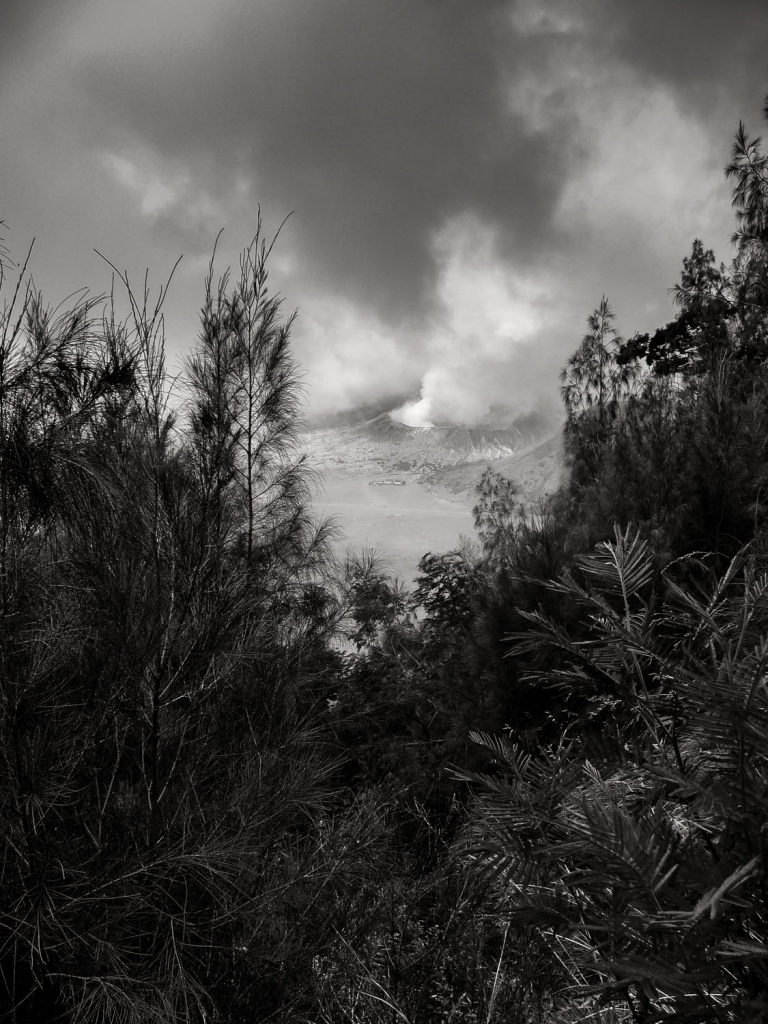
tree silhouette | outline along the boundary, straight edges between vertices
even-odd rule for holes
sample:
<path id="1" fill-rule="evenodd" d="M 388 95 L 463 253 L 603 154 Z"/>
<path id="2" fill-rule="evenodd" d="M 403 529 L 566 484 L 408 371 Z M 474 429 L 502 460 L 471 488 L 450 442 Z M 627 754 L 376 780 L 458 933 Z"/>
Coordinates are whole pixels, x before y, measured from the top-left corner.
<path id="1" fill-rule="evenodd" d="M 750 138 L 743 122 L 740 122 L 731 151 L 731 160 L 725 170 L 726 178 L 733 183 L 733 193 L 732 204 L 735 210 L 737 228 L 731 240 L 742 250 L 756 244 L 763 245 L 768 241 L 768 156 L 762 152 L 760 137 Z M 768 97 L 762 111 L 768 121 Z"/>
<path id="2" fill-rule="evenodd" d="M 198 404 L 192 430 L 172 410 L 164 360 L 161 303 L 133 293 L 129 288 L 130 319 L 122 324 L 87 301 L 54 315 L 22 281 L 0 324 L 0 524 L 2 531 L 0 634 L 0 819 L 5 850 L 0 869 L 0 1014 L 21 1024 L 54 1021 L 196 1021 L 289 1013 L 311 988 L 312 960 L 331 929 L 334 887 L 347 857 L 327 823 L 336 761 L 308 715 L 334 617 L 324 633 L 316 628 L 318 602 L 292 601 L 285 581 L 304 597 L 318 578 L 300 460 L 282 463 L 295 410 L 292 369 L 285 332 L 275 330 L 269 300 L 258 299 L 268 333 L 262 344 L 270 393 L 247 391 L 249 314 L 242 296 L 212 309 L 228 318 L 221 331 L 225 385 Z M 261 418 L 255 426 L 244 405 L 256 393 Z M 260 480 L 275 482 L 275 495 L 255 491 Z M 254 488 L 249 491 L 243 468 L 253 470 Z"/>
<path id="3" fill-rule="evenodd" d="M 576 352 L 568 361 L 561 374 L 561 393 L 569 421 L 593 410 L 600 427 L 604 426 L 619 400 L 625 396 L 634 378 L 634 372 L 632 366 L 620 366 L 615 359 L 622 342 L 614 326 L 615 315 L 604 295 L 599 305 L 587 319 L 589 329 Z"/>

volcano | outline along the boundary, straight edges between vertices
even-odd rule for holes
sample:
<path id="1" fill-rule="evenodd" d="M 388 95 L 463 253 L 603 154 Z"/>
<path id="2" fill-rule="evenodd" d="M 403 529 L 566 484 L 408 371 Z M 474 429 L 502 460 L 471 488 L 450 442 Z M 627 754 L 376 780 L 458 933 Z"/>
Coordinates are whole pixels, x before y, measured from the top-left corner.
<path id="1" fill-rule="evenodd" d="M 320 471 L 340 470 L 352 475 L 388 473 L 416 473 L 424 479 L 438 469 L 469 463 L 495 463 L 508 458 L 559 429 L 559 422 L 552 416 L 534 414 L 519 418 L 506 427 L 481 426 L 471 427 L 453 425 L 422 427 L 413 427 L 394 419 L 389 413 L 383 413 L 367 421 L 351 426 L 312 431 L 302 435 L 302 442 L 312 464 Z"/>

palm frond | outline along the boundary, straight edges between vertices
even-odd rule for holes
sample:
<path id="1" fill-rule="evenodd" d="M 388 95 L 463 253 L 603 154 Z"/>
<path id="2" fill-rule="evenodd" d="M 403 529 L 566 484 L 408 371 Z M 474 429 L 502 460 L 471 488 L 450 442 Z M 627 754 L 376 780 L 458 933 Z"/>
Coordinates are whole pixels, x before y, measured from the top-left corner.
<path id="1" fill-rule="evenodd" d="M 615 525 L 615 542 L 602 542 L 590 553 L 579 557 L 576 562 L 603 594 L 613 594 L 621 597 L 627 619 L 630 615 L 630 603 L 652 579 L 653 565 L 647 542 L 641 538 L 638 532 L 629 527 L 623 532 Z"/>

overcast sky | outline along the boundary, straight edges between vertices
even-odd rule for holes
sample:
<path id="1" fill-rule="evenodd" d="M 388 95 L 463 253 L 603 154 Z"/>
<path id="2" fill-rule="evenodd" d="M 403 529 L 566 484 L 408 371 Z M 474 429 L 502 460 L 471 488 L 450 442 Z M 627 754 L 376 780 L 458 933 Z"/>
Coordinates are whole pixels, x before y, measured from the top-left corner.
<path id="1" fill-rule="evenodd" d="M 254 231 L 259 203 L 268 233 L 293 211 L 273 254 L 271 283 L 299 313 L 293 337 L 314 416 L 403 405 L 412 421 L 482 422 L 501 404 L 521 413 L 557 395 L 557 372 L 583 334 L 587 314 L 607 295 L 624 335 L 661 325 L 674 315 L 668 292 L 695 236 L 729 262 L 732 213 L 722 171 L 740 118 L 758 135 L 768 80 L 768 2 L 742 0 L 1 0 L 0 15 L 0 216 L 8 225 L 6 241 L 19 260 L 34 235 L 33 277 L 53 304 L 82 284 L 97 292 L 110 288 L 110 270 L 92 251 L 98 249 L 139 283 L 147 267 L 155 290 L 183 254 L 166 306 L 166 341 L 175 362 L 194 340 L 206 266 L 220 228 L 219 266 L 233 262 Z"/>

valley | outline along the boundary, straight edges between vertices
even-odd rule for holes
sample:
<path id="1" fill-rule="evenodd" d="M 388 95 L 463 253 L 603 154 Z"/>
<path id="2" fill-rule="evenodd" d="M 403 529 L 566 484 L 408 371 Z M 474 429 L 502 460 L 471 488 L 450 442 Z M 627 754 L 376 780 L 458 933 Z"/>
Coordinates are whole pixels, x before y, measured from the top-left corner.
<path id="1" fill-rule="evenodd" d="M 318 480 L 317 510 L 320 515 L 332 517 L 339 529 L 338 550 L 374 549 L 395 575 L 410 586 L 417 572 L 418 562 L 425 553 L 449 551 L 459 545 L 462 537 L 474 537 L 472 510 L 475 500 L 475 487 L 484 469 L 489 466 L 519 483 L 522 500 L 533 501 L 539 496 L 552 493 L 561 479 L 562 459 L 561 425 L 557 419 L 540 415 L 523 417 L 504 427 L 446 427 L 414 428 L 398 422 L 385 413 L 364 423 L 305 432 L 300 440 Z"/>

